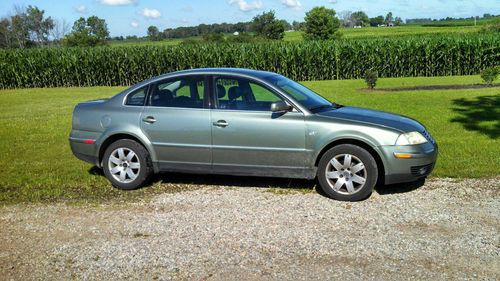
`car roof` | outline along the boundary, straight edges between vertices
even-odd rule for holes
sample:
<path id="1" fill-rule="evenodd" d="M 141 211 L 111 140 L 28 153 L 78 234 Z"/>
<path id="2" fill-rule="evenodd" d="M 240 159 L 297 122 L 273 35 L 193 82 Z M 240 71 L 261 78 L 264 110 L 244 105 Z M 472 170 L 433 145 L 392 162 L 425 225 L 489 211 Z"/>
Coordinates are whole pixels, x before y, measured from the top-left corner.
<path id="1" fill-rule="evenodd" d="M 272 72 L 249 69 L 241 68 L 198 68 L 196 69 L 189 69 L 166 73 L 140 82 L 136 84 L 121 92 L 121 93 L 130 92 L 138 88 L 153 82 L 156 81 L 173 76 L 182 75 L 194 75 L 198 74 L 202 75 L 233 74 L 245 75 L 253 77 L 262 79 L 264 80 L 270 76 L 279 75 L 276 73 Z"/>
<path id="2" fill-rule="evenodd" d="M 192 69 L 177 71 L 166 74 L 159 76 L 169 76 L 175 74 L 239 74 L 252 76 L 256 77 L 261 78 L 267 77 L 271 75 L 276 75 L 276 73 L 258 70 L 241 68 L 198 68 L 196 69 Z"/>

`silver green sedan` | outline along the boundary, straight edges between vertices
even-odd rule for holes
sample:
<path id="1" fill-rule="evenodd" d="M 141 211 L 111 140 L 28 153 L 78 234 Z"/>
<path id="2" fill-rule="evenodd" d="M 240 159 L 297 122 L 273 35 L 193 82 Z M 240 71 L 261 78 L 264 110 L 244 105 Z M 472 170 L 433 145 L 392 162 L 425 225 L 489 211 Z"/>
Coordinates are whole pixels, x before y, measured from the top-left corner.
<path id="1" fill-rule="evenodd" d="M 433 169 L 438 153 L 437 144 L 422 124 L 407 117 L 378 111 L 334 104 L 300 84 L 275 73 L 245 69 L 232 69 L 216 68 L 180 71 L 160 76 L 137 84 L 108 99 L 80 103 L 74 109 L 70 139 L 71 149 L 76 157 L 103 168 L 105 175 L 115 187 L 122 189 L 135 189 L 146 185 L 153 174 L 164 171 L 205 174 L 217 174 L 317 179 L 323 191 L 333 199 L 355 201 L 368 197 L 376 184 L 389 184 L 414 181 L 427 176 Z"/>

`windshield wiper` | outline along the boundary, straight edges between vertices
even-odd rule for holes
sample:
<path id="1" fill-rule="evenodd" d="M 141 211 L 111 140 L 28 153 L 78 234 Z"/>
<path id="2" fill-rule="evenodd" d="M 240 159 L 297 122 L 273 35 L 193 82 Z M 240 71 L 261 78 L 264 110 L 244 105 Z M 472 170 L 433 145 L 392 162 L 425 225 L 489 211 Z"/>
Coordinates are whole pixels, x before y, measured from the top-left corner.
<path id="1" fill-rule="evenodd" d="M 308 108 L 310 111 L 313 111 L 326 108 L 336 108 L 334 109 L 342 107 L 342 105 L 334 104 L 336 103 L 332 103 L 330 104 L 324 104 L 316 106 L 315 106 Z"/>
<path id="2" fill-rule="evenodd" d="M 325 108 L 329 108 L 333 106 L 333 104 L 322 104 L 320 105 L 319 105 L 308 108 L 311 112 L 312 111 Z"/>

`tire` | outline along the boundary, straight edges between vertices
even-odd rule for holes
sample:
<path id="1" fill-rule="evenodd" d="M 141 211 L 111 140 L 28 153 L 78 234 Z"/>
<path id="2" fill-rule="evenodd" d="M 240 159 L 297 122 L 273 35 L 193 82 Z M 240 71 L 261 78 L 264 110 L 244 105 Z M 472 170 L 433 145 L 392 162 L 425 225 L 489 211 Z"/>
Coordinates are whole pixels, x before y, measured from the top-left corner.
<path id="1" fill-rule="evenodd" d="M 318 167 L 317 177 L 321 188 L 328 197 L 342 201 L 358 201 L 363 200 L 370 196 L 375 186 L 378 176 L 378 171 L 377 164 L 373 156 L 367 151 L 359 146 L 348 144 L 342 144 L 329 149 L 321 158 Z"/>
<path id="2" fill-rule="evenodd" d="M 115 142 L 108 146 L 105 152 L 102 160 L 104 173 L 105 175 L 114 187 L 125 190 L 133 190 L 144 186 L 148 183 L 153 173 L 152 161 L 148 152 L 142 145 L 133 140 L 127 139 L 122 139 Z"/>

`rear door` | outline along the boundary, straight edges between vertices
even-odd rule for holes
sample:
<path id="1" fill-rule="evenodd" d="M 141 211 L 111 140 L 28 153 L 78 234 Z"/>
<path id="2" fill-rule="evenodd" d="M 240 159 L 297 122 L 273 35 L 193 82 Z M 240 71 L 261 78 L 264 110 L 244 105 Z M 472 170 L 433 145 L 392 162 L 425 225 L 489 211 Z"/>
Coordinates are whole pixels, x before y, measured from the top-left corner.
<path id="1" fill-rule="evenodd" d="M 148 103 L 141 115 L 141 128 L 148 137 L 155 149 L 161 170 L 203 172 L 210 173 L 212 159 L 211 154 L 211 132 L 210 111 L 207 106 L 209 92 L 207 76 L 184 76 L 176 78 L 169 78 L 152 84 L 150 91 Z"/>
<path id="2" fill-rule="evenodd" d="M 304 170 L 306 156 L 305 143 L 305 128 L 304 115 L 296 110 L 284 114 L 270 112 L 271 103 L 282 100 L 280 96 L 259 82 L 251 79 L 227 76 L 218 76 L 213 78 L 213 87 L 215 106 L 211 113 L 213 153 L 213 170 L 217 173 L 229 173 L 251 175 L 263 175 L 297 177 L 301 177 Z"/>

